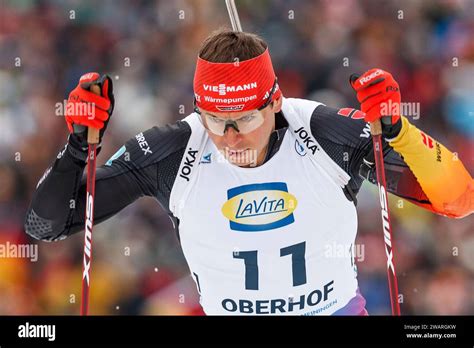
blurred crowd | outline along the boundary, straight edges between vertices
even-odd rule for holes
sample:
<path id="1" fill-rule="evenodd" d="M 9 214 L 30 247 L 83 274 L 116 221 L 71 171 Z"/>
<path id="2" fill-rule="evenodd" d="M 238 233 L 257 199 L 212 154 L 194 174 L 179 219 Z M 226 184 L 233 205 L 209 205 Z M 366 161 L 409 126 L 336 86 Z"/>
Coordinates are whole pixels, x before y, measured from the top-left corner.
<path id="1" fill-rule="evenodd" d="M 213 30 L 229 25 L 224 0 L 182 0 L 164 1 L 120 0 L 116 1 L 2 0 L 0 20 L 0 243 L 37 243 L 24 233 L 23 220 L 29 201 L 39 179 L 66 141 L 67 129 L 63 118 L 55 113 L 57 103 L 62 103 L 84 72 L 95 71 L 109 74 L 114 82 L 116 104 L 99 159 L 101 165 L 127 140 L 142 130 L 181 119 L 192 111 L 192 83 L 197 52 L 202 41 Z M 474 171 L 474 0 L 413 1 L 365 0 L 236 0 L 244 30 L 261 34 L 269 44 L 274 65 L 284 96 L 314 99 L 335 107 L 357 107 L 357 101 L 348 83 L 349 74 L 377 67 L 390 71 L 401 85 L 402 101 L 420 103 L 420 115 L 410 120 L 457 154 L 472 175 Z M 198 295 L 168 217 L 154 200 L 145 198 L 126 208 L 114 218 L 94 227 L 91 314 L 201 314 Z M 391 205 L 397 267 L 403 314 L 474 314 L 474 216 L 456 220 L 440 217 L 392 196 Z M 0 258 L 0 314 L 79 314 L 83 239 L 82 232 L 57 243 L 39 242 L 38 262 L 17 258 Z M 376 187 L 365 182 L 359 196 L 359 229 L 357 243 L 364 246 L 364 257 L 358 262 L 359 282 L 370 314 L 390 314 L 386 262 Z"/>

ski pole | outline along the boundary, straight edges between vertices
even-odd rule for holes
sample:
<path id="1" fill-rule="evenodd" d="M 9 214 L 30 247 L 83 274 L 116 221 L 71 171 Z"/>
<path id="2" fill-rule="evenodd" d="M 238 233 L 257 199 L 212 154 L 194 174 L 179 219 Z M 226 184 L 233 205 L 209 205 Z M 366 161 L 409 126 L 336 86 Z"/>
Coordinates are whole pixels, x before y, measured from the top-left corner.
<path id="1" fill-rule="evenodd" d="M 400 306 L 398 300 L 399 295 L 397 278 L 396 275 L 394 257 L 394 250 L 392 234 L 391 222 L 389 213 L 388 196 L 385 173 L 382 137 L 382 125 L 380 119 L 370 123 L 371 134 L 372 138 L 375 163 L 377 183 L 379 191 L 381 210 L 382 223 L 387 261 L 387 271 L 391 305 L 392 315 L 396 316 L 400 316 Z M 350 79 L 353 84 L 361 75 L 353 74 Z"/>
<path id="2" fill-rule="evenodd" d="M 88 315 L 89 307 L 90 278 L 91 272 L 92 250 L 92 235 L 94 211 L 95 183 L 96 165 L 96 155 L 97 145 L 99 142 L 99 129 L 91 127 L 89 127 L 87 140 L 88 144 L 88 157 L 87 180 L 86 196 L 85 219 L 85 231 L 84 244 L 83 267 L 82 288 L 81 305 L 81 315 Z M 101 93 L 100 87 L 96 84 L 92 84 L 90 90 L 94 93 L 100 95 Z"/>

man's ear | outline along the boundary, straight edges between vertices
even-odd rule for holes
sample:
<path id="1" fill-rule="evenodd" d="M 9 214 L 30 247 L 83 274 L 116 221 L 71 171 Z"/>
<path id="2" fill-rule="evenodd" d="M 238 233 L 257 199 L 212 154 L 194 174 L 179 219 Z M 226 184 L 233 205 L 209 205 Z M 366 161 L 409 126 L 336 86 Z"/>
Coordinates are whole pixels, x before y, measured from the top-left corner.
<path id="1" fill-rule="evenodd" d="M 275 99 L 272 103 L 272 111 L 275 113 L 277 113 L 281 111 L 282 103 L 282 96 L 280 95 L 279 97 Z"/>

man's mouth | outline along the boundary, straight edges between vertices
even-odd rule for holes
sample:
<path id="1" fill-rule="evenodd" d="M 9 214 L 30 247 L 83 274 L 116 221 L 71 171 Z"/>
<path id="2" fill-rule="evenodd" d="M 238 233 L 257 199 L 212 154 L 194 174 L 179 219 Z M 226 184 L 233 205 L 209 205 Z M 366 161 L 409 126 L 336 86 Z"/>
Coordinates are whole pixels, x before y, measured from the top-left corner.
<path id="1" fill-rule="evenodd" d="M 226 159 L 230 162 L 239 166 L 246 166 L 250 164 L 250 166 L 254 166 L 257 162 L 257 151 L 251 148 L 239 149 L 231 149 L 226 147 L 221 150 Z"/>
<path id="2" fill-rule="evenodd" d="M 228 155 L 230 156 L 237 155 L 244 153 L 244 152 L 249 149 L 245 149 L 237 150 L 229 149 L 227 148 L 226 150 Z"/>

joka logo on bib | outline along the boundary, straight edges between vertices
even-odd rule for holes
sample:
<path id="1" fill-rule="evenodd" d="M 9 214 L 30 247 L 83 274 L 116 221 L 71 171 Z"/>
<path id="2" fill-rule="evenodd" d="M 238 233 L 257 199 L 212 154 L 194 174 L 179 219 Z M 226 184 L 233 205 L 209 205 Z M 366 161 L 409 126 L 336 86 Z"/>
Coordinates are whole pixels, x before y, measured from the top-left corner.
<path id="1" fill-rule="evenodd" d="M 273 182 L 271 183 L 253 184 L 240 186 L 227 190 L 227 196 L 228 200 L 222 205 L 222 213 L 229 221 L 231 229 L 236 231 L 253 232 L 264 231 L 274 229 L 288 225 L 294 222 L 293 212 L 296 208 L 297 204 L 297 199 L 288 190 L 286 183 L 280 182 Z"/>

